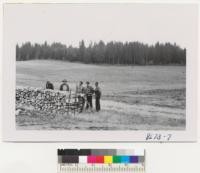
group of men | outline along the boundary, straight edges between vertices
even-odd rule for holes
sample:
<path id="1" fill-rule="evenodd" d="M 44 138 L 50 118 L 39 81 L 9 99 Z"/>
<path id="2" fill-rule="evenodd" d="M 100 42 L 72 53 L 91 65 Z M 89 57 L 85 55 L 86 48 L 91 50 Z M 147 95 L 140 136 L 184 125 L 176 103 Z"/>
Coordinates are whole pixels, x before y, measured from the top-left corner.
<path id="1" fill-rule="evenodd" d="M 76 88 L 76 92 L 78 96 L 79 100 L 83 101 L 82 102 L 82 106 L 80 112 L 82 112 L 85 107 L 86 110 L 90 109 L 92 112 L 93 107 L 93 103 L 92 98 L 93 100 L 93 95 L 95 95 L 95 104 L 97 113 L 101 109 L 100 104 L 100 99 L 102 94 L 98 82 L 95 82 L 95 88 L 94 88 L 91 86 L 89 81 L 86 82 L 86 86 L 84 88 L 82 80 L 80 81 L 78 86 Z M 69 86 L 67 82 L 67 80 L 63 80 L 61 85 L 60 86 L 60 90 L 63 91 L 68 91 L 70 90 Z M 46 89 L 50 89 L 54 90 L 54 88 L 53 84 L 49 81 L 47 81 L 46 85 Z M 85 105 L 86 102 L 86 107 Z"/>

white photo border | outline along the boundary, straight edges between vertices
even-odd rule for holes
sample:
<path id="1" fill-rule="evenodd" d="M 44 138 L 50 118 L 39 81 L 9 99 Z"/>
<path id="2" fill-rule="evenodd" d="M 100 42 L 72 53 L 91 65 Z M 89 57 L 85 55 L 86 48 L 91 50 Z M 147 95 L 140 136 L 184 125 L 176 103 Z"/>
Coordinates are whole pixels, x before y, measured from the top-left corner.
<path id="1" fill-rule="evenodd" d="M 15 96 L 16 74 L 16 64 L 15 55 L 16 41 L 13 36 L 16 34 L 13 26 L 8 25 L 6 21 L 11 20 L 9 15 L 10 11 L 7 14 L 7 10 L 11 10 L 10 7 L 15 4 L 4 4 L 3 37 L 3 68 L 2 66 L 3 72 L 3 116 L 3 120 L 2 124 L 3 128 L 3 140 L 6 141 L 35 142 L 39 141 L 44 142 L 57 142 L 66 141 L 89 142 L 89 141 L 94 142 L 98 141 L 105 142 L 116 142 L 135 141 L 139 142 L 143 141 L 158 142 L 192 142 L 196 141 L 197 137 L 197 87 L 198 43 L 198 4 L 184 4 L 190 6 L 192 10 L 187 13 L 194 13 L 195 19 L 192 19 L 192 23 L 191 30 L 187 32 L 191 33 L 191 40 L 188 40 L 189 43 L 187 48 L 186 79 L 186 130 L 178 131 L 165 130 L 147 131 L 140 130 L 108 131 L 94 131 L 80 130 L 82 131 L 66 130 L 16 130 L 15 119 Z M 152 139 L 148 140 L 146 139 L 148 134 L 155 136 L 156 135 L 161 135 L 161 139 Z M 172 135 L 169 140 L 165 137 L 168 135 Z M 144 5 L 148 5 L 148 3 L 144 3 Z"/>

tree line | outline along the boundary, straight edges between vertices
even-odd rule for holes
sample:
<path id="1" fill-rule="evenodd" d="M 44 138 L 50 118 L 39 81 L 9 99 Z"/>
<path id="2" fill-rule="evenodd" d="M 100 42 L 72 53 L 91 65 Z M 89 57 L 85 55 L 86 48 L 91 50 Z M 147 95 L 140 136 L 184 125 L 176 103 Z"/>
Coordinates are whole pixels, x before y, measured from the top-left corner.
<path id="1" fill-rule="evenodd" d="M 138 65 L 160 65 L 175 64 L 186 65 L 186 49 L 179 46 L 175 44 L 167 43 L 161 43 L 157 42 L 156 44 L 152 45 L 145 44 L 140 42 L 114 42 L 112 41 L 105 44 L 102 40 L 97 43 L 91 43 L 86 47 L 84 40 L 80 41 L 80 42 L 78 47 L 68 46 L 58 42 L 56 43 L 48 44 L 46 41 L 42 44 L 32 44 L 29 42 L 23 43 L 20 47 L 17 43 L 16 48 L 16 60 L 21 61 L 37 59 L 44 59 L 63 60 L 67 61 L 88 63 L 103 64 L 107 64 Z"/>

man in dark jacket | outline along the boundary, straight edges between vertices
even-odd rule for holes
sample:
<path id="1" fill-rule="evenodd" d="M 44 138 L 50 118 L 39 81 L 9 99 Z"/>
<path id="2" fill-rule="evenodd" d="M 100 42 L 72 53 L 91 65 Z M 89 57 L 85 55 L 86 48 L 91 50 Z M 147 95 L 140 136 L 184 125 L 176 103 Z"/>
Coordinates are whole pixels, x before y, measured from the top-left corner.
<path id="1" fill-rule="evenodd" d="M 100 102 L 101 94 L 101 90 L 99 86 L 98 87 L 98 82 L 95 82 L 95 91 L 94 89 L 95 96 L 96 110 L 97 112 L 100 111 Z"/>
<path id="2" fill-rule="evenodd" d="M 91 87 L 89 82 L 87 81 L 86 83 L 87 85 L 85 89 L 86 95 L 87 105 L 86 103 L 86 108 L 87 110 L 90 106 L 91 111 L 93 106 L 92 101 L 92 96 L 94 92 L 94 89 Z"/>
<path id="3" fill-rule="evenodd" d="M 53 84 L 49 81 L 47 81 L 46 84 L 46 89 L 49 89 L 54 90 L 54 88 Z"/>
<path id="4" fill-rule="evenodd" d="M 67 80 L 65 79 L 61 82 L 63 82 L 60 87 L 60 90 L 63 91 L 69 91 L 69 85 L 67 84 Z"/>

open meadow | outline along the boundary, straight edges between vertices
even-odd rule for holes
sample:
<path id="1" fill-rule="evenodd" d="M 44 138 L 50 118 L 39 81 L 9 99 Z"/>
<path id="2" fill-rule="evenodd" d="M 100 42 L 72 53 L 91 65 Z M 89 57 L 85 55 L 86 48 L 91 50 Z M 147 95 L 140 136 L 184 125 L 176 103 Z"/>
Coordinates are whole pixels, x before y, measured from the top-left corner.
<path id="1" fill-rule="evenodd" d="M 74 90 L 79 81 L 83 81 L 85 86 L 85 81 L 89 81 L 94 88 L 94 82 L 98 81 L 102 91 L 101 110 L 100 112 L 91 112 L 85 111 L 81 113 L 65 115 L 61 114 L 49 115 L 47 113 L 26 108 L 18 114 L 16 114 L 16 125 L 17 129 L 30 129 L 39 130 L 44 129 L 51 130 L 56 129 L 61 130 L 65 129 L 70 130 L 184 130 L 186 123 L 186 66 L 137 66 L 97 65 L 67 62 L 63 61 L 45 60 L 31 60 L 27 61 L 16 61 L 16 83 L 17 87 L 29 87 L 44 88 L 47 80 L 51 81 L 57 90 L 63 79 L 67 79 L 71 89 Z"/>

